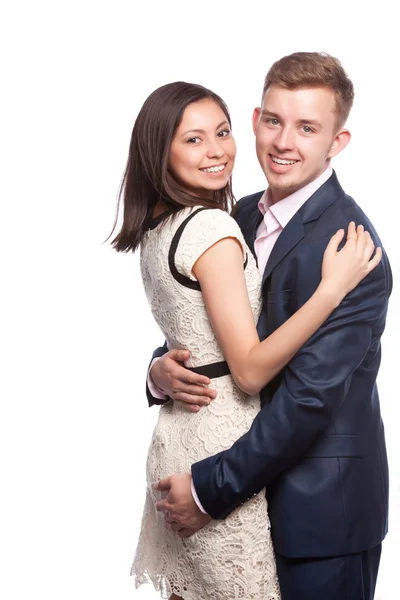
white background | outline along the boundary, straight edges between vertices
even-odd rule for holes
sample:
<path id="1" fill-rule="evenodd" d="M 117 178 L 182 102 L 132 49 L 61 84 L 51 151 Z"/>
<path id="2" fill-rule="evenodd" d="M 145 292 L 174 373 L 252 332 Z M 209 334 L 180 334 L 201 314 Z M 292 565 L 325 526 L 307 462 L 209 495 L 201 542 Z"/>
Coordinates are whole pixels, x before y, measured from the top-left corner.
<path id="1" fill-rule="evenodd" d="M 158 409 L 148 410 L 144 392 L 145 371 L 153 349 L 163 341 L 150 316 L 141 285 L 137 256 L 118 255 L 103 243 L 112 226 L 117 191 L 127 155 L 132 125 L 140 107 L 151 90 L 175 79 L 204 84 L 223 96 L 231 110 L 238 151 L 233 190 L 238 196 L 264 189 L 264 179 L 255 157 L 251 120 L 252 110 L 259 102 L 265 73 L 274 60 L 297 50 L 324 50 L 339 57 L 355 83 L 356 99 L 349 125 L 354 135 L 351 144 L 334 163 L 343 187 L 352 194 L 374 222 L 390 256 L 396 281 L 383 346 L 383 360 L 379 380 L 391 470 L 391 530 L 384 544 L 377 599 L 391 600 L 398 597 L 396 572 L 400 547 L 400 437 L 398 432 L 399 292 L 398 205 L 399 115 L 397 86 L 399 71 L 398 27 L 389 3 L 311 2 L 245 2 L 238 6 L 225 2 L 140 2 L 39 1 L 14 3 L 0 13 L 1 75 L 1 208 L 2 354 L 0 442 L 1 460 L 1 597 L 7 600 L 39 598 L 43 600 L 119 600 L 158 597 L 148 585 L 135 592 L 129 571 L 139 529 L 144 491 L 144 466 L 147 447 Z"/>

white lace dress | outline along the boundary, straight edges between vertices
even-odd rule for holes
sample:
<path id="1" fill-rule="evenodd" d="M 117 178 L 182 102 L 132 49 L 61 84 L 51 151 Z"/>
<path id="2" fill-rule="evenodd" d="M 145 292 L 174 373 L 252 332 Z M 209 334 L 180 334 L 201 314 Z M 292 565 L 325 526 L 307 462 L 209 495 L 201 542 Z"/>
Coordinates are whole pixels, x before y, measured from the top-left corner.
<path id="1" fill-rule="evenodd" d="M 217 398 L 197 413 L 190 413 L 178 402 L 170 401 L 161 407 L 149 450 L 147 465 L 147 492 L 140 536 L 131 572 L 136 577 L 136 586 L 151 581 L 164 599 L 174 593 L 186 600 L 279 600 L 280 596 L 264 491 L 236 509 L 225 520 L 214 520 L 193 536 L 182 539 L 166 527 L 163 514 L 156 510 L 154 503 L 166 495 L 152 491 L 152 484 L 174 473 L 189 473 L 192 463 L 230 447 L 234 441 L 247 431 L 260 408 L 259 396 L 249 397 L 237 387 L 229 374 L 212 379 L 212 385 L 218 392 Z M 245 277 L 255 322 L 261 309 L 260 276 L 252 254 L 248 251 L 238 225 L 229 215 L 218 209 L 202 209 L 184 208 L 173 218 L 150 229 L 144 237 L 141 248 L 141 269 L 146 293 L 154 317 L 164 334 L 169 348 L 189 348 L 192 355 L 186 366 L 197 367 L 224 360 L 208 318 L 200 289 L 192 273 L 192 267 L 204 251 L 221 238 L 236 237 L 243 247 Z"/>

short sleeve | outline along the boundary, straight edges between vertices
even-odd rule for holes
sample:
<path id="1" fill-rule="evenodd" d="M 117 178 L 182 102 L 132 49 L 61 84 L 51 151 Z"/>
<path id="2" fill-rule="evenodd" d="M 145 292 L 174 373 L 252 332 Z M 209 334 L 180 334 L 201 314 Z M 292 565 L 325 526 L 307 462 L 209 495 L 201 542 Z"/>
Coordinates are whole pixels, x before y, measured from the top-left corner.
<path id="1" fill-rule="evenodd" d="M 197 281 L 192 271 L 194 265 L 203 253 L 217 242 L 222 239 L 230 237 L 236 239 L 241 244 L 243 255 L 243 263 L 247 262 L 247 248 L 241 231 L 235 220 L 225 212 L 219 209 L 207 209 L 205 208 L 192 211 L 189 216 L 185 218 L 175 236 L 174 243 L 174 265 L 177 271 L 185 277 L 193 281 Z"/>

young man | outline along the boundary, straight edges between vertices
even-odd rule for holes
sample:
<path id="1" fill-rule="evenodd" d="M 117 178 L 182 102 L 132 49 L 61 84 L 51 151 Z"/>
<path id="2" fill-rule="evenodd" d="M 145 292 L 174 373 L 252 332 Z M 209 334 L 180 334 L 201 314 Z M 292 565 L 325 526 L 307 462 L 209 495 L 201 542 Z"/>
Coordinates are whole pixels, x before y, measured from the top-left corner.
<path id="1" fill-rule="evenodd" d="M 262 408 L 248 433 L 226 451 L 192 465 L 192 475 L 175 475 L 160 483 L 158 488 L 170 492 L 157 508 L 165 511 L 173 529 L 183 536 L 192 534 L 211 518 L 221 519 L 266 486 L 282 600 L 369 600 L 373 599 L 383 537 L 387 532 L 388 478 L 386 451 L 376 381 L 380 360 L 380 345 L 392 283 L 389 263 L 385 254 L 380 264 L 342 303 L 321 328 L 305 345 L 287 366 L 261 393 Z M 350 220 L 363 224 L 377 245 L 381 245 L 373 226 L 363 212 L 342 189 L 329 162 L 350 142 L 350 133 L 344 126 L 353 102 L 353 86 L 337 59 L 320 53 L 295 53 L 276 62 L 266 76 L 261 107 L 255 109 L 253 121 L 258 159 L 268 181 L 268 190 L 243 198 L 238 204 L 235 216 L 263 274 L 264 309 L 257 327 L 262 340 L 290 317 L 315 291 L 321 276 L 321 263 L 326 241 L 339 228 L 345 228 Z M 151 372 L 154 382 L 172 398 L 197 405 L 210 401 L 213 393 L 201 384 L 209 381 L 188 372 L 176 361 L 188 358 L 183 351 L 172 351 L 155 363 Z M 148 390 L 150 403 L 160 403 Z M 159 349 L 154 356 L 162 356 L 166 349 Z"/>

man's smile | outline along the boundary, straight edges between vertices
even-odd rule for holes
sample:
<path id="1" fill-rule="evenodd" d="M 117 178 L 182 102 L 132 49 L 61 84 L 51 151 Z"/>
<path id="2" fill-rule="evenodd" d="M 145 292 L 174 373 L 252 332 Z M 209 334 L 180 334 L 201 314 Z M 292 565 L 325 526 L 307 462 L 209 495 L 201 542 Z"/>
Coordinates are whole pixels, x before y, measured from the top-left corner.
<path id="1" fill-rule="evenodd" d="M 290 165 L 294 164 L 299 161 L 295 159 L 287 159 L 279 158 L 271 154 L 268 156 L 270 156 L 272 160 L 275 164 L 286 165 Z"/>

